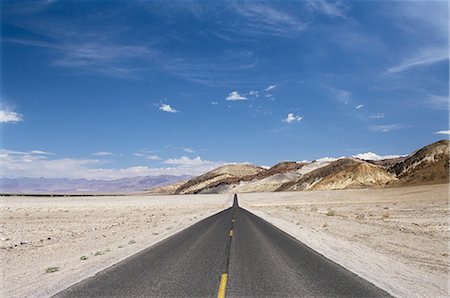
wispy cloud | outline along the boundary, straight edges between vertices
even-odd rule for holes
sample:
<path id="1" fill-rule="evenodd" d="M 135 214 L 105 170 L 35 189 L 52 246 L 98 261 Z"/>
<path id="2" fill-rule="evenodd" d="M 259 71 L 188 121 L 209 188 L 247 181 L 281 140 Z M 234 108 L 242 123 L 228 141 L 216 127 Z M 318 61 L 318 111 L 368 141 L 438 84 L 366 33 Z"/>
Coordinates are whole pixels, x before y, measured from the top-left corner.
<path id="1" fill-rule="evenodd" d="M 307 28 L 307 23 L 303 22 L 293 15 L 285 11 L 282 11 L 271 6 L 257 2 L 249 2 L 234 6 L 235 10 L 240 16 L 244 17 L 244 22 L 239 22 L 240 29 L 240 33 L 252 35 L 276 35 L 286 37 L 296 35 Z"/>
<path id="2" fill-rule="evenodd" d="M 336 99 L 340 102 L 346 104 L 348 104 L 351 100 L 351 92 L 343 90 L 336 90 Z"/>
<path id="3" fill-rule="evenodd" d="M 11 123 L 23 121 L 23 115 L 13 111 L 4 110 L 0 110 L 0 123 Z"/>
<path id="4" fill-rule="evenodd" d="M 450 135 L 450 130 L 440 130 L 442 131 L 437 131 L 432 134 L 445 135 Z"/>
<path id="5" fill-rule="evenodd" d="M 428 106 L 429 107 L 437 109 L 441 109 L 448 110 L 450 104 L 448 96 L 443 96 L 429 95 L 425 102 Z"/>
<path id="6" fill-rule="evenodd" d="M 397 73 L 409 70 L 409 69 L 418 67 L 422 66 L 426 66 L 445 61 L 449 59 L 448 48 L 438 48 L 434 49 L 427 49 L 403 61 L 399 64 L 392 67 L 388 68 L 388 73 Z"/>
<path id="7" fill-rule="evenodd" d="M 269 86 L 264 90 L 267 92 L 272 90 L 276 88 L 278 86 L 275 85 L 271 85 Z"/>
<path id="8" fill-rule="evenodd" d="M 254 90 L 250 90 L 252 91 L 249 91 L 248 95 L 251 96 L 258 98 L 259 96 L 259 91 Z"/>
<path id="9" fill-rule="evenodd" d="M 105 151 L 97 151 L 99 152 L 92 153 L 92 155 L 101 157 L 102 156 L 114 156 L 114 153 Z"/>
<path id="10" fill-rule="evenodd" d="M 365 106 L 362 104 L 358 105 L 354 108 L 359 109 L 361 109 Z"/>
<path id="11" fill-rule="evenodd" d="M 369 130 L 375 131 L 378 132 L 384 132 L 384 133 L 396 130 L 398 130 L 406 128 L 407 127 L 403 124 L 388 124 L 386 125 L 377 125 L 369 126 Z"/>
<path id="12" fill-rule="evenodd" d="M 153 57 L 154 52 L 149 49 L 148 46 L 140 45 L 125 45 L 102 41 L 94 41 L 84 40 L 76 42 L 63 40 L 53 43 L 44 41 L 25 39 L 5 39 L 4 42 L 16 43 L 30 46 L 46 48 L 52 50 L 57 54 L 52 64 L 59 67 L 64 67 L 78 69 L 90 73 L 100 74 L 104 76 L 120 78 L 133 78 L 135 74 L 146 69 L 142 66 L 147 60 Z"/>
<path id="13" fill-rule="evenodd" d="M 367 116 L 371 119 L 384 119 L 385 117 L 384 113 L 377 113 L 375 114 L 374 114 Z"/>
<path id="14" fill-rule="evenodd" d="M 141 157 L 148 160 L 161 160 L 161 157 L 160 157 L 152 152 L 153 151 L 142 150 L 133 154 L 134 156 Z"/>
<path id="15" fill-rule="evenodd" d="M 296 115 L 292 113 L 288 113 L 287 117 L 284 119 L 282 120 L 285 122 L 289 124 L 296 122 L 300 122 L 303 118 L 303 116 Z"/>
<path id="16" fill-rule="evenodd" d="M 227 101 L 238 101 L 247 100 L 248 98 L 238 93 L 240 92 L 237 91 L 232 91 L 226 98 Z"/>
<path id="17" fill-rule="evenodd" d="M 185 147 L 181 149 L 184 150 L 182 151 L 189 153 L 195 153 L 195 151 L 191 148 Z"/>
<path id="18" fill-rule="evenodd" d="M 307 3 L 308 6 L 315 11 L 319 12 L 326 15 L 336 17 L 345 17 L 346 11 L 348 8 L 346 3 L 342 1 L 320 0 L 308 0 Z"/>
<path id="19" fill-rule="evenodd" d="M 178 113 L 179 111 L 173 108 L 171 105 L 162 103 L 160 104 L 158 109 L 165 112 L 172 113 Z"/>

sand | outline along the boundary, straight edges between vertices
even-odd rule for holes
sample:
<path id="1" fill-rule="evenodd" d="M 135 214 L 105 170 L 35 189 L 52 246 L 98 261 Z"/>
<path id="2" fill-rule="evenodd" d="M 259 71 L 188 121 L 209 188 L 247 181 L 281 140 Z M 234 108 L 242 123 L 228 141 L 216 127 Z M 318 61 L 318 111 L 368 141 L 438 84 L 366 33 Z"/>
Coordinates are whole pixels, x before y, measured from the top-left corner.
<path id="1" fill-rule="evenodd" d="M 1 274 L 0 297 L 37 297 L 50 296 L 85 278 L 90 276 L 164 239 L 202 219 L 231 206 L 232 202 L 232 195 L 219 195 L 211 196 L 139 196 L 103 197 L 1 197 L 0 222 L 0 246 Z M 46 270 L 53 271 L 56 267 L 58 271 L 46 273 Z"/>
<path id="2" fill-rule="evenodd" d="M 449 184 L 443 185 L 357 190 L 289 192 L 279 193 L 252 193 L 239 195 L 239 202 L 241 206 L 270 222 L 320 253 L 397 297 L 449 297 L 449 207 L 448 202 Z"/>

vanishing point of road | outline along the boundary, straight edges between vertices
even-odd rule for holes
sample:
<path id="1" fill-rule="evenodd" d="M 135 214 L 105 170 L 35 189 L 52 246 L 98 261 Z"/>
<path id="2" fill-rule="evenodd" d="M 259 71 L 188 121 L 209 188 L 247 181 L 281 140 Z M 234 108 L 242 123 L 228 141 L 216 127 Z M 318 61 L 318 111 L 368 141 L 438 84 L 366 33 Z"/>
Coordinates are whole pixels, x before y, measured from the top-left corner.
<path id="1" fill-rule="evenodd" d="M 59 293 L 54 297 L 244 297 L 387 297 L 389 294 L 339 265 L 331 261 L 262 219 L 238 206 L 237 196 L 235 194 L 233 206 L 207 218 L 168 238 Z"/>

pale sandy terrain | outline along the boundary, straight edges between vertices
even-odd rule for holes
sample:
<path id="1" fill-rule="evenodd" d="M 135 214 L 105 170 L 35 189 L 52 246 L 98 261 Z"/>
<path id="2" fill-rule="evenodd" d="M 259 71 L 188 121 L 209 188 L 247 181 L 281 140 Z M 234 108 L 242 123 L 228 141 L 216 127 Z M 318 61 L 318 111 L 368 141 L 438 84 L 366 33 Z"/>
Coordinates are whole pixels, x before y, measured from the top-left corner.
<path id="1" fill-rule="evenodd" d="M 232 205 L 232 195 L 197 195 L 195 196 L 165 196 L 160 197 L 138 196 L 110 197 L 1 197 L 0 222 L 0 252 L 1 268 L 0 297 L 35 297 L 50 296 L 69 286 L 177 232 L 202 219 Z M 49 267 L 59 267 L 57 272 L 45 273 Z"/>
<path id="2" fill-rule="evenodd" d="M 239 194 L 239 202 L 241 206 L 264 218 L 320 253 L 398 297 L 431 297 L 448 296 L 449 258 L 449 227 L 448 184 L 442 185 L 383 189 Z M 34 197 L 1 197 L 0 221 L 1 297 L 12 297 L 49 296 L 181 230 L 197 221 L 230 206 L 232 202 L 232 194 L 220 195 L 198 195 L 151 197 L 147 196 L 46 198 Z M 50 267 L 58 267 L 59 271 L 48 273 L 44 272 Z"/>
<path id="3" fill-rule="evenodd" d="M 442 185 L 408 187 L 384 189 L 316 191 L 273 193 L 251 193 L 238 195 L 240 206 L 260 216 L 325 256 L 338 263 L 397 297 L 449 297 L 449 281 L 449 184 Z"/>

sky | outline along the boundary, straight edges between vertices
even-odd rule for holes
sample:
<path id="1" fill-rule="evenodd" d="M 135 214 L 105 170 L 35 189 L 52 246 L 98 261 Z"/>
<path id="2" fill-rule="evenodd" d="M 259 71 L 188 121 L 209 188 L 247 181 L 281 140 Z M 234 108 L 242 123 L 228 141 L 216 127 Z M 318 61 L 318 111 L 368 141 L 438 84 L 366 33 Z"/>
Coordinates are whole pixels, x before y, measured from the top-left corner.
<path id="1" fill-rule="evenodd" d="M 449 9 L 447 1 L 199 1 L 1 1 L 0 177 L 29 177 L 111 179 L 148 175 L 197 175 L 226 163 L 250 163 L 265 166 L 288 160 L 312 160 L 327 157 L 404 155 L 437 140 L 449 138 Z"/>

